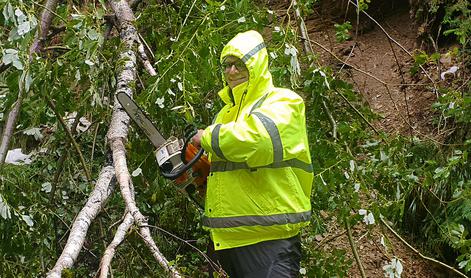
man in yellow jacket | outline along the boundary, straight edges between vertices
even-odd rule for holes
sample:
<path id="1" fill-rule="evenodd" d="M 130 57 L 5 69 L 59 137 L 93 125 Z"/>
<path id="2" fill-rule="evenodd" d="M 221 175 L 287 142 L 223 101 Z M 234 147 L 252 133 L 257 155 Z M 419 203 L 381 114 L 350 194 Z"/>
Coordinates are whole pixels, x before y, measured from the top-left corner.
<path id="1" fill-rule="evenodd" d="M 211 159 L 211 170 L 208 178 L 203 225 L 209 231 L 220 263 L 231 278 L 296 277 L 299 271 L 300 255 L 301 250 L 299 234 L 302 227 L 309 223 L 311 212 L 310 196 L 313 177 L 311 161 L 306 130 L 305 109 L 303 99 L 291 90 L 274 87 L 268 67 L 268 54 L 262 37 L 257 31 L 249 31 L 236 35 L 224 48 L 221 55 L 225 86 L 219 93 L 225 105 L 217 115 L 214 123 L 193 137 L 194 144 L 203 147 Z"/>

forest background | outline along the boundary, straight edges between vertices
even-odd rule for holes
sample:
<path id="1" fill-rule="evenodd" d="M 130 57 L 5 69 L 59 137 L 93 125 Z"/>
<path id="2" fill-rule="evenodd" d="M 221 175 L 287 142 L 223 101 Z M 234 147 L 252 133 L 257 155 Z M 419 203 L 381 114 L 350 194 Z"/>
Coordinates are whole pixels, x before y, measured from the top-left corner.
<path id="1" fill-rule="evenodd" d="M 222 104 L 216 95 L 222 85 L 219 54 L 224 44 L 238 32 L 253 29 L 260 31 L 267 41 L 271 69 L 276 85 L 292 88 L 305 98 L 310 144 L 315 174 L 312 196 L 313 219 L 302 235 L 303 249 L 301 275 L 307 277 L 466 277 L 471 271 L 471 166 L 469 154 L 471 143 L 470 47 L 471 29 L 470 3 L 464 0 L 382 1 L 378 0 L 336 1 L 207 1 L 187 0 L 137 1 L 46 1 L 0 0 L 1 21 L 0 108 L 1 131 L 0 158 L 0 272 L 2 277 L 91 277 L 208 277 L 209 261 L 203 254 L 208 245 L 208 235 L 200 226 L 200 212 L 185 196 L 159 174 L 151 145 L 140 130 L 129 121 L 114 101 L 114 94 L 121 90 L 128 92 L 146 110 L 163 134 L 181 136 L 189 123 L 202 127 L 208 125 Z M 370 67 L 360 53 L 389 54 L 390 67 Z M 384 51 L 364 49 L 363 37 L 372 42 L 379 37 L 383 38 Z M 410 36 L 408 46 L 399 42 L 393 31 L 403 28 Z M 399 18 L 403 25 L 395 28 L 389 24 L 391 18 Z M 394 83 L 388 76 L 396 76 L 399 81 Z"/>

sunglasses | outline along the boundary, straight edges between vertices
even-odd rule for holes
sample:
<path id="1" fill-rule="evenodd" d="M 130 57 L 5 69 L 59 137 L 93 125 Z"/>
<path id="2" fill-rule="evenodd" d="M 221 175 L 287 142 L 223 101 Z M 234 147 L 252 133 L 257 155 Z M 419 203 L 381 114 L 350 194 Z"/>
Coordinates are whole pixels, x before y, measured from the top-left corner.
<path id="1" fill-rule="evenodd" d="M 232 68 L 232 66 L 235 66 L 238 71 L 242 71 L 247 70 L 247 68 L 243 61 L 238 59 L 237 60 L 231 61 L 224 60 L 221 65 L 223 71 L 225 71 L 228 69 Z"/>

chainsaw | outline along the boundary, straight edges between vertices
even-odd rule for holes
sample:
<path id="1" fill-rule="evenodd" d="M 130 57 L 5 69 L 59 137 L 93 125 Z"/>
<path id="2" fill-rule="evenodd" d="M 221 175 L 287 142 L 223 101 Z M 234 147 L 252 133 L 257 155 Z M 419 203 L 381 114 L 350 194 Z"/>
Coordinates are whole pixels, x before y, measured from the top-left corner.
<path id="1" fill-rule="evenodd" d="M 167 139 L 164 138 L 149 118 L 139 106 L 124 92 L 118 92 L 116 96 L 118 101 L 129 116 L 136 123 L 149 139 L 156 149 L 155 156 L 162 176 L 173 181 L 180 191 L 186 194 L 189 199 L 197 205 L 201 209 L 201 198 L 205 193 L 206 183 L 209 172 L 210 164 L 207 157 L 204 153 L 203 148 L 198 149 L 190 143 L 192 137 L 196 134 L 197 130 L 191 126 L 187 127 L 185 132 L 184 139 L 180 139 L 176 137 L 172 136 Z M 198 195 L 195 198 L 196 191 Z"/>

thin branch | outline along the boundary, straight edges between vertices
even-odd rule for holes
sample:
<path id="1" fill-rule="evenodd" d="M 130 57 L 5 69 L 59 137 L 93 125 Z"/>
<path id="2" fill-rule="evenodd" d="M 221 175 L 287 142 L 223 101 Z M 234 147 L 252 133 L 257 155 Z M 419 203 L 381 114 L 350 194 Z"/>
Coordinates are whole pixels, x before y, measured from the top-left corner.
<path id="1" fill-rule="evenodd" d="M 0 168 L 4 164 L 9 147 L 10 142 L 17 120 L 21 107 L 24 95 L 24 89 L 25 73 L 19 77 L 19 83 L 18 94 L 17 99 L 13 107 L 8 114 L 8 117 L 3 131 L 2 138 L 0 146 Z"/>
<path id="2" fill-rule="evenodd" d="M 344 230 L 336 234 L 330 235 L 330 236 L 323 239 L 322 239 L 320 243 L 314 247 L 315 250 L 319 250 L 322 246 L 333 240 L 342 236 L 346 233 L 347 233 L 347 230 Z"/>
<path id="3" fill-rule="evenodd" d="M 54 103 L 46 96 L 46 101 L 49 107 L 52 109 L 62 126 L 68 136 L 68 137 L 75 149 L 78 155 L 85 172 L 88 182 L 91 182 L 92 180 L 90 172 L 87 166 L 82 153 L 80 149 L 80 147 L 76 141 L 72 133 L 62 117 L 59 112 L 56 108 Z"/>
<path id="4" fill-rule="evenodd" d="M 321 44 L 315 41 L 310 39 L 310 42 L 315 44 L 316 45 L 321 48 L 328 53 L 337 60 L 342 63 L 357 71 L 366 75 L 370 77 L 375 80 L 384 85 L 388 85 L 388 83 L 382 80 L 375 76 L 370 73 L 356 67 L 348 62 L 341 59 L 331 51 Z"/>
<path id="5" fill-rule="evenodd" d="M 424 255 L 421 253 L 411 245 L 396 232 L 393 228 L 389 226 L 383 218 L 381 218 L 381 222 L 400 240 L 409 248 L 423 259 L 430 261 L 448 269 L 452 271 L 458 275 L 462 277 L 466 278 L 469 277 L 455 268 L 435 259 Z"/>
<path id="6" fill-rule="evenodd" d="M 67 25 L 67 21 L 61 17 L 61 16 L 54 12 L 56 8 L 59 1 L 57 0 L 47 0 L 46 4 L 44 5 L 38 3 L 34 3 L 44 8 L 43 12 L 42 12 L 40 24 L 37 31 L 33 42 L 30 48 L 29 52 L 30 58 L 30 62 L 33 58 L 33 55 L 38 53 L 42 51 L 43 44 L 47 37 L 48 32 L 54 15 L 63 20 Z"/>
<path id="7" fill-rule="evenodd" d="M 94 157 L 95 148 L 96 144 L 96 142 L 98 131 L 100 124 L 101 123 L 97 123 L 94 133 L 92 147 L 91 152 L 91 156 L 90 161 L 93 161 Z"/>
<path id="8" fill-rule="evenodd" d="M 71 48 L 66 46 L 62 46 L 54 45 L 56 46 L 52 46 L 44 47 L 43 49 L 44 51 L 55 50 L 64 50 L 68 51 L 72 49 Z"/>
<path id="9" fill-rule="evenodd" d="M 328 53 L 337 60 L 345 64 L 353 69 L 370 77 L 379 82 L 384 86 L 387 91 L 389 96 L 392 101 L 396 111 L 399 111 L 397 105 L 392 97 L 392 95 L 390 91 L 389 86 L 393 85 L 395 84 L 389 84 L 385 82 L 377 77 L 350 64 L 344 61 L 338 57 L 331 51 L 329 50 L 321 44 L 315 41 L 311 40 L 311 42 L 318 46 Z M 414 131 L 416 133 L 440 145 L 457 145 L 455 144 L 447 144 L 440 142 L 426 134 L 424 134 L 419 131 L 414 127 L 407 122 L 402 114 L 399 114 L 399 115 L 403 121 L 405 123 L 411 127 Z M 397 84 L 397 86 L 405 86 L 405 84 Z M 426 85 L 428 84 L 419 84 L 421 85 Z M 411 84 L 406 84 L 409 85 L 413 85 Z"/>
<path id="10" fill-rule="evenodd" d="M 143 62 L 144 67 L 151 76 L 156 76 L 157 74 L 153 66 L 152 66 L 146 53 L 145 50 L 143 43 L 142 43 L 140 39 L 138 42 L 138 50 L 140 57 L 142 64 Z"/>
<path id="11" fill-rule="evenodd" d="M 298 6 L 296 0 L 292 0 L 292 5 L 294 5 L 295 9 L 295 14 L 298 19 L 299 23 L 299 27 L 301 32 L 301 36 L 304 46 L 304 50 L 307 55 L 311 55 L 314 54 L 307 30 L 306 31 L 306 26 L 303 18 L 302 17 Z M 322 97 L 322 104 L 325 111 L 328 117 L 332 127 L 332 135 L 335 141 L 336 139 L 337 141 L 337 124 L 324 99 Z"/>
<path id="12" fill-rule="evenodd" d="M 14 106 L 8 115 L 8 119 L 2 134 L 2 141 L 0 147 L 0 168 L 2 164 L 3 165 L 8 149 L 11 137 L 22 105 L 25 75 L 25 73 L 20 77 L 19 84 L 19 91 L 17 100 Z M 40 4 L 35 2 L 38 5 L 44 7 L 43 13 L 42 13 L 40 25 L 29 51 L 30 60 L 31 62 L 33 54 L 41 51 L 42 43 L 46 38 L 48 31 L 52 21 L 52 14 L 59 16 L 54 11 L 57 5 L 58 0 L 47 0 L 46 6 Z M 2 67 L 2 71 L 6 69 Z"/>
<path id="13" fill-rule="evenodd" d="M 155 56 L 152 50 L 146 41 L 142 36 L 140 33 L 138 35 L 140 40 L 143 45 L 144 43 L 145 48 L 149 54 L 150 54 L 152 59 L 155 59 Z"/>
<path id="14" fill-rule="evenodd" d="M 83 245 L 89 226 L 101 210 L 104 204 L 111 194 L 114 188 L 112 181 L 114 174 L 114 170 L 112 166 L 105 166 L 100 173 L 94 189 L 85 205 L 79 213 L 72 226 L 68 239 L 63 251 L 52 270 L 47 274 L 47 278 L 56 278 L 61 277 L 61 274 L 64 269 L 72 267 Z"/>
<path id="15" fill-rule="evenodd" d="M 339 90 L 335 89 L 333 90 L 338 93 L 347 103 L 367 124 L 371 128 L 372 128 L 375 133 L 379 135 L 379 133 L 376 129 L 364 116 L 359 110 L 354 107 L 351 103 Z"/>
<path id="16" fill-rule="evenodd" d="M 99 277 L 104 278 L 108 277 L 108 272 L 111 268 L 111 261 L 116 251 L 116 248 L 121 244 L 124 239 L 127 232 L 130 228 L 134 222 L 133 216 L 129 213 L 125 213 L 125 218 L 119 226 L 116 231 L 113 239 L 106 249 L 100 263 L 100 273 Z"/>
<path id="17" fill-rule="evenodd" d="M 361 12 L 364 14 L 378 26 L 387 37 L 389 40 L 393 42 L 397 45 L 406 53 L 411 57 L 414 58 L 414 56 L 403 46 L 393 38 L 389 35 L 389 34 L 382 26 L 382 25 L 377 22 L 374 18 L 369 15 L 366 11 L 362 10 Z M 435 89 L 436 92 L 437 90 L 436 84 L 429 74 L 423 67 L 421 64 L 420 67 L 425 75 L 426 75 L 428 79 L 432 82 Z M 358 10 L 358 5 L 352 1 L 351 0 L 347 0 L 350 1 L 348 2 L 354 5 Z"/>
<path id="18" fill-rule="evenodd" d="M 178 236 L 163 229 L 157 226 L 151 225 L 146 225 L 149 227 L 154 228 L 166 234 L 171 236 L 180 241 L 188 245 L 202 255 L 204 259 L 208 262 L 213 269 L 218 271 L 219 277 L 227 277 L 227 275 L 223 269 L 207 255 L 202 251 L 198 248 L 190 243 L 189 241 L 179 237 Z"/>
<path id="19" fill-rule="evenodd" d="M 411 118 L 409 106 L 407 99 L 407 95 L 406 86 L 400 86 L 400 90 L 403 91 L 404 98 L 404 102 L 406 107 L 407 117 L 407 122 L 409 126 L 410 130 L 410 134 L 412 137 L 414 131 L 411 124 Z M 398 67 L 399 73 L 401 77 L 402 83 L 405 83 L 405 80 L 401 65 L 400 64 L 397 57 L 396 53 L 392 44 L 391 40 L 388 39 L 389 44 L 394 57 L 397 65 Z"/>
<path id="20" fill-rule="evenodd" d="M 354 243 L 350 225 L 348 219 L 345 218 L 345 222 L 344 220 L 346 226 L 348 238 L 353 254 L 362 278 L 366 278 L 366 275 L 364 269 L 357 251 L 355 243 Z"/>
<path id="21" fill-rule="evenodd" d="M 52 204 L 54 203 L 55 193 L 57 186 L 58 181 L 59 183 L 59 178 L 62 172 L 63 168 L 63 164 L 64 164 L 67 157 L 67 152 L 64 152 L 62 156 L 59 159 L 58 164 L 57 162 L 56 172 L 53 179 L 51 190 L 49 198 L 50 203 Z M 72 125 L 72 130 L 71 128 L 72 136 L 74 136 L 76 132 L 76 127 L 77 127 L 80 120 L 81 115 L 78 112 L 77 114 Z M 67 146 L 71 143 L 69 138 L 66 144 Z"/>

